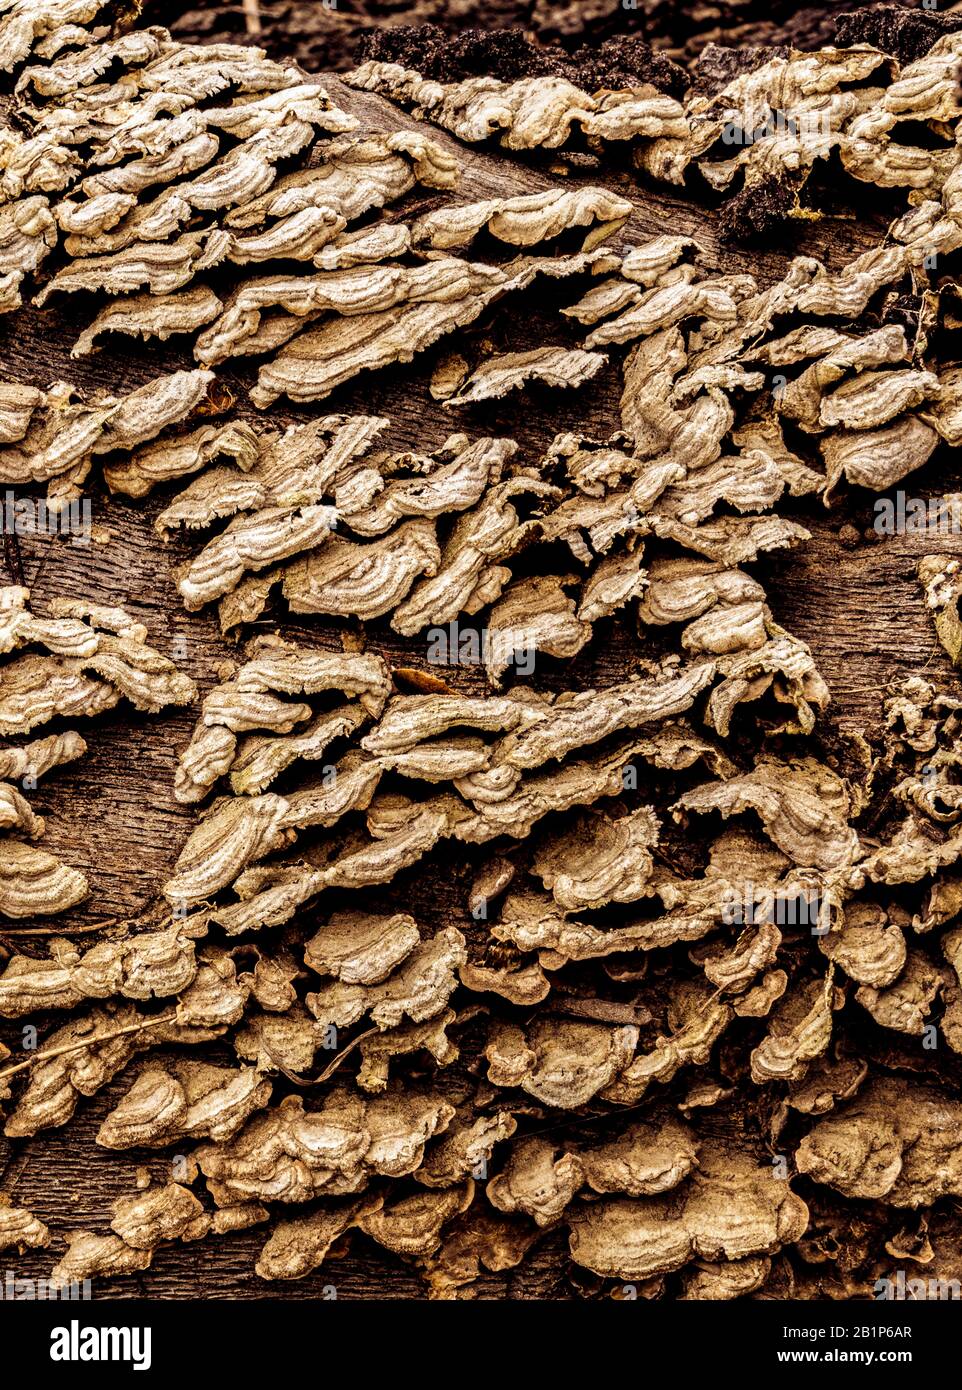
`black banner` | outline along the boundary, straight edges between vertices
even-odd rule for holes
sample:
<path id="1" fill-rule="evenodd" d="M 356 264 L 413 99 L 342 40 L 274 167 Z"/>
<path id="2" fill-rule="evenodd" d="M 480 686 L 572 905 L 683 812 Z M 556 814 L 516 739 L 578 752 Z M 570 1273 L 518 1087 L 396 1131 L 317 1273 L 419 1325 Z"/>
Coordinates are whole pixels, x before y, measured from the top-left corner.
<path id="1" fill-rule="evenodd" d="M 490 1379 L 503 1351 L 499 1376 L 530 1373 L 544 1379 L 559 1351 L 583 1366 L 588 1345 L 578 1342 L 579 1331 L 604 1327 L 619 1339 L 605 1345 L 600 1373 L 625 1375 L 633 1361 L 646 1378 L 664 1366 L 680 1384 L 694 1374 L 757 1375 L 776 1385 L 798 1373 L 845 1367 L 858 1383 L 868 1383 L 880 1371 L 910 1377 L 939 1370 L 950 1356 L 957 1336 L 958 1310 L 939 1298 L 916 1299 L 895 1289 L 892 1299 L 841 1304 L 743 1300 L 731 1303 L 692 1303 L 605 1299 L 603 1306 L 575 1305 L 554 1308 L 524 1300 L 512 1306 L 506 1317 L 487 1300 L 415 1304 L 396 1300 L 180 1301 L 123 1300 L 75 1302 L 7 1301 L 0 1309 L 6 1348 L 16 1348 L 16 1376 L 3 1375 L 4 1385 L 36 1372 L 53 1384 L 155 1375 L 203 1383 L 205 1377 L 238 1375 L 245 1385 L 261 1374 L 298 1381 L 304 1375 L 361 1374 L 368 1383 L 377 1376 L 415 1375 L 432 1337 L 447 1364 Z M 558 1368 L 574 1376 L 576 1362 Z M 460 1352 L 450 1341 L 464 1337 Z"/>

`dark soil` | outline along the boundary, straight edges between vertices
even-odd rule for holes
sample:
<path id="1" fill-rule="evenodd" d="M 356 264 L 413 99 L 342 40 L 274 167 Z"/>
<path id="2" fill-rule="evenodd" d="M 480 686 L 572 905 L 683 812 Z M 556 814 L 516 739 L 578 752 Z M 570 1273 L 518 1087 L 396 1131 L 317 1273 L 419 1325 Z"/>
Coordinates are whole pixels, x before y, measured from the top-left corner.
<path id="1" fill-rule="evenodd" d="M 843 15 L 838 22 L 836 40 L 840 47 L 862 43 L 881 48 L 904 64 L 914 61 L 928 52 L 935 42 L 945 34 L 959 31 L 962 27 L 962 14 L 918 9 L 908 9 L 895 5 L 886 5 Z"/>
<path id="2" fill-rule="evenodd" d="M 361 38 L 356 52 L 359 62 L 367 59 L 401 63 L 436 81 L 453 82 L 482 73 L 508 81 L 531 76 L 562 76 L 589 91 L 647 84 L 679 97 L 689 84 L 685 73 L 676 63 L 657 54 L 641 35 L 629 34 L 606 39 L 599 47 L 585 45 L 569 55 L 562 47 L 540 45 L 528 39 L 520 28 L 493 31 L 474 27 L 452 35 L 436 23 L 370 31 Z"/>
<path id="3" fill-rule="evenodd" d="M 369 56 L 414 52 L 410 39 L 393 37 L 399 26 L 434 25 L 417 52 L 438 65 L 437 72 L 466 74 L 494 71 L 501 75 L 558 71 L 570 75 L 569 61 L 575 63 L 579 79 L 592 86 L 613 86 L 624 80 L 651 82 L 663 91 L 677 91 L 680 77 L 671 60 L 687 69 L 706 45 L 816 48 L 825 44 L 878 43 L 905 62 L 925 52 L 942 33 L 962 26 L 958 5 L 946 12 L 921 10 L 913 0 L 859 5 L 851 0 L 824 0 L 823 4 L 799 6 L 787 0 L 633 0 L 565 0 L 345 0 L 258 0 L 249 15 L 240 0 L 145 0 L 144 22 L 168 25 L 183 40 L 261 44 L 272 56 L 294 58 L 307 69 L 345 70 L 355 63 L 361 39 Z M 513 28 L 524 33 L 498 35 Z"/>

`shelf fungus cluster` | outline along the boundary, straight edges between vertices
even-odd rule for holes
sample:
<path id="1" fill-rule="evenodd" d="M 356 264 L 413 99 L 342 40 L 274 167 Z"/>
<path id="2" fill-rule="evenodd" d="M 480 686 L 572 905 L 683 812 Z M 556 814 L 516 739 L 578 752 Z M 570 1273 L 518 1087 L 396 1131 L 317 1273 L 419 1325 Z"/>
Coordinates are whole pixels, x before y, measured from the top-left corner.
<path id="1" fill-rule="evenodd" d="M 860 257 L 834 276 L 809 257 L 795 260 L 782 281 L 762 292 L 748 275 L 710 275 L 691 239 L 667 235 L 604 258 L 607 276 L 565 312 L 591 329 L 586 350 L 549 348 L 494 357 L 472 369 L 441 360 L 431 391 L 449 407 L 497 395 L 531 378 L 572 381 L 597 370 L 597 344 L 627 345 L 619 431 L 604 441 L 564 431 L 538 460 L 527 459 L 514 439 L 453 433 L 429 455 L 389 448 L 391 421 L 379 416 L 322 415 L 284 429 L 235 417 L 206 368 L 157 378 L 125 397 L 75 401 L 66 387 L 26 401 L 12 388 L 7 481 L 50 479 L 54 495 L 67 496 L 99 456 L 108 488 L 131 499 L 188 479 L 155 519 L 161 535 L 194 530 L 207 538 L 176 576 L 180 595 L 190 611 L 216 603 L 225 632 L 262 619 L 275 597 L 293 613 L 387 623 L 399 636 L 430 642 L 467 614 L 484 631 L 480 661 L 493 688 L 539 653 L 558 660 L 575 656 L 593 640 L 594 624 L 629 606 L 644 629 L 675 628 L 687 663 L 713 662 L 708 726 L 727 736 L 736 706 L 770 695 L 785 711 L 784 728 L 810 732 L 829 695 L 808 648 L 774 622 L 762 585 L 746 570 L 764 554 L 804 542 L 805 528 L 772 512 L 786 497 L 831 496 L 843 483 L 883 490 L 926 462 L 941 441 L 953 442 L 955 380 L 911 363 L 914 350 L 901 325 L 889 324 L 859 336 L 826 323 L 878 304 L 915 269 L 908 226 L 898 225 L 907 240 Z M 65 413 L 71 428 L 53 433 Z"/>
<path id="2" fill-rule="evenodd" d="M 676 718 L 692 707 L 715 673 L 711 661 L 682 668 L 670 665 L 607 688 L 548 696 L 520 687 L 503 696 L 391 695 L 391 674 L 381 659 L 362 653 L 331 654 L 264 637 L 251 643 L 248 661 L 206 697 L 192 740 L 180 758 L 175 794 L 186 803 L 203 801 L 223 779 L 230 794 L 213 798 L 163 889 L 170 903 L 186 908 L 205 903 L 232 884 L 238 901 L 213 909 L 214 920 L 230 934 L 282 923 L 327 889 L 361 888 L 386 883 L 449 838 L 472 846 L 506 836 L 523 838 L 542 817 L 619 793 L 632 758 L 648 759 L 658 767 L 689 766 L 699 758 L 728 767 L 722 752 Z M 254 867 L 319 828 L 330 832 L 323 856 Z M 268 790 L 293 764 L 322 763 L 286 791 Z"/>
<path id="3" fill-rule="evenodd" d="M 0 483 L 23 490 L 46 485 L 48 506 L 54 511 L 62 511 L 83 494 L 92 470 L 99 465 L 108 484 L 116 471 L 149 475 L 163 465 L 150 461 L 174 457 L 181 472 L 191 472 L 220 457 L 231 457 L 239 467 L 251 466 L 256 453 L 253 432 L 238 424 L 223 426 L 199 423 L 222 412 L 231 398 L 219 390 L 212 372 L 201 369 L 163 373 L 122 396 L 100 391 L 86 393 L 66 382 L 54 382 L 46 389 L 9 382 L 0 389 Z"/>
<path id="4" fill-rule="evenodd" d="M 54 1283 L 146 1270 L 159 1246 L 268 1226 L 255 1268 L 266 1281 L 308 1277 L 354 1233 L 417 1265 L 433 1298 L 463 1297 L 485 1270 L 510 1270 L 541 1242 L 560 1232 L 582 1285 L 617 1294 L 627 1283 L 653 1298 L 864 1297 L 892 1271 L 897 1230 L 962 1188 L 953 1115 L 962 1102 L 917 1074 L 910 1043 L 962 1053 L 959 927 L 961 705 L 916 677 L 887 701 L 885 746 L 852 745 L 843 761 L 779 741 L 753 755 L 708 739 L 691 721 L 709 677 L 672 668 L 607 689 L 550 698 L 516 686 L 507 695 L 397 694 L 381 657 L 295 645 L 276 636 L 256 639 L 235 671 L 209 692 L 177 778 L 182 802 L 211 801 L 151 919 L 119 925 L 90 947 L 55 937 L 43 955 L 13 955 L 0 975 L 0 1018 L 66 1014 L 29 1061 L 0 1071 L 11 1095 L 5 1133 L 15 1139 L 66 1124 L 83 1101 L 116 1082 L 96 1143 L 111 1151 L 176 1152 L 177 1174 L 117 1200 L 104 1230 L 69 1231 Z M 394 900 L 392 883 L 449 838 L 474 849 L 462 908 L 430 924 Z M 843 1198 L 876 1203 L 867 1219 L 887 1239 L 868 1256 L 825 1273 L 821 1244 L 843 1238 Z M 7 1218 L 14 1242 L 44 1244 L 44 1227 L 21 1211 Z M 753 1125 L 737 1143 L 726 1116 L 737 1089 Z M 709 826 L 706 858 L 692 855 L 694 825 Z M 320 778 L 295 768 L 331 756 Z"/>
<path id="5" fill-rule="evenodd" d="M 456 195 L 459 164 L 450 151 L 410 126 L 385 135 L 364 131 L 358 118 L 338 108 L 320 83 L 252 48 L 179 44 L 161 27 L 121 32 L 66 23 L 24 54 L 19 43 L 0 62 L 15 78 L 12 109 L 0 137 L 0 312 L 18 309 L 27 293 L 39 308 L 75 296 L 95 312 L 72 348 L 78 359 L 98 350 L 107 337 L 190 338 L 197 364 L 208 369 L 235 357 L 262 359 L 252 401 L 262 409 L 282 395 L 297 403 L 321 399 L 356 374 L 411 359 L 444 336 L 475 321 L 494 301 L 527 288 L 540 273 L 553 278 L 590 273 L 601 242 L 621 228 L 633 208 L 630 200 L 598 186 L 547 189 L 542 193 L 469 202 Z M 406 214 L 403 199 L 416 187 L 441 194 L 433 211 Z M 562 356 L 540 374 L 567 382 L 574 363 Z M 585 381 L 604 364 L 600 355 L 578 363 Z"/>
<path id="6" fill-rule="evenodd" d="M 76 1230 L 55 1207 L 0 1193 L 0 1249 L 63 1286 L 149 1274 L 154 1254 L 205 1239 L 241 1242 L 262 1281 L 332 1280 L 349 1244 L 417 1272 L 429 1298 L 481 1297 L 539 1260 L 554 1260 L 567 1295 L 615 1299 L 872 1298 L 912 1262 L 962 1282 L 962 924 L 962 696 L 920 676 L 888 685 L 874 737 L 841 735 L 811 648 L 777 622 L 766 589 L 840 493 L 872 500 L 962 443 L 956 260 L 962 250 L 956 33 L 906 64 L 867 44 L 743 63 L 718 86 L 583 91 L 567 78 L 440 80 L 372 57 L 349 81 L 392 98 L 448 133 L 370 130 L 295 68 L 241 46 L 187 46 L 97 0 L 52 0 L 0 13 L 0 64 L 13 89 L 0 147 L 0 307 L 87 305 L 74 356 L 94 354 L 111 335 L 187 341 L 179 370 L 145 370 L 122 390 L 57 382 L 0 384 L 0 483 L 67 507 L 97 471 L 119 512 L 146 507 L 156 536 L 179 550 L 170 588 L 212 644 L 238 639 L 197 688 L 120 607 L 65 597 L 35 613 L 25 587 L 0 588 L 0 919 L 18 922 L 0 934 L 0 1104 L 5 1140 L 43 1139 L 84 1113 L 102 1157 L 140 1167 L 132 1188 Z M 75 725 L 126 702 L 148 714 L 189 705 L 194 730 L 169 742 L 182 844 L 137 916 L 76 926 L 68 914 L 96 885 L 43 850 L 38 781 L 87 752 Z M 622 152 L 644 179 L 734 195 L 733 217 L 781 189 L 783 212 L 804 216 L 824 168 L 907 196 L 883 242 L 843 261 L 783 255 L 779 278 L 727 270 L 687 234 L 637 235 L 633 201 L 600 177 Z M 463 194 L 455 138 L 593 157 L 592 173 L 517 196 Z M 316 406 L 343 384 L 424 353 L 424 408 L 448 424 L 421 448 L 386 415 Z M 962 664 L 960 560 L 937 545 L 914 558 L 935 652 Z M 503 420 L 525 391 L 607 392 L 606 424 L 511 436 Z M 460 331 L 540 278 L 553 331 L 534 342 Z"/>
<path id="7" fill-rule="evenodd" d="M 168 659 L 147 644 L 147 629 L 122 610 L 71 598 L 53 600 L 47 617 L 37 616 L 29 606 L 30 591 L 16 587 L 0 588 L 0 775 L 0 918 L 14 919 L 63 913 L 87 897 L 89 883 L 81 871 L 67 866 L 40 846 L 46 823 L 31 807 L 29 796 L 47 774 L 86 755 L 87 746 L 80 734 L 69 728 L 24 743 L 21 738 L 54 721 L 59 725 L 99 715 L 126 700 L 140 710 L 156 714 L 167 706 L 189 704 L 197 693 L 192 681 Z"/>
<path id="8" fill-rule="evenodd" d="M 694 67 L 692 84 L 686 95 L 661 90 L 649 82 L 590 93 L 565 76 L 527 76 L 513 79 L 482 75 L 444 83 L 398 62 L 369 57 L 345 78 L 359 90 L 379 93 L 469 144 L 489 143 L 509 152 L 578 152 L 625 164 L 657 183 L 706 188 L 728 198 L 724 219 L 734 233 L 756 233 L 782 219 L 817 215 L 818 203 L 804 204 L 806 185 L 832 161 L 853 184 L 852 199 L 858 198 L 858 183 L 889 189 L 914 202 L 935 197 L 960 168 L 955 129 L 962 112 L 955 72 L 962 49 L 960 34 L 948 31 L 921 56 L 904 63 L 865 42 L 808 53 L 784 47 L 755 50 L 744 64 L 732 50 L 709 52 Z M 730 81 L 715 81 L 712 62 L 715 53 L 727 67 Z"/>

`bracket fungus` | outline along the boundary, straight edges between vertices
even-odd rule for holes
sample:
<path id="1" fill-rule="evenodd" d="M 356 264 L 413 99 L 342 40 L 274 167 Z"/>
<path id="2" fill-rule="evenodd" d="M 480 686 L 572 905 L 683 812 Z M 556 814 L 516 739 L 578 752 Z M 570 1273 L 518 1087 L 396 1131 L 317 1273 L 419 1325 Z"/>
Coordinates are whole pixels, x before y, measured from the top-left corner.
<path id="1" fill-rule="evenodd" d="M 962 1197 L 956 1059 L 962 1052 L 962 699 L 946 682 L 962 660 L 960 562 L 939 542 L 914 551 L 917 607 L 934 621 L 932 675 L 878 681 L 883 721 L 863 737 L 844 732 L 818 658 L 838 669 L 841 636 L 797 600 L 832 553 L 840 498 L 850 519 L 925 466 L 922 488 L 962 442 L 962 371 L 956 359 L 962 218 L 960 29 L 922 16 L 926 42 L 910 43 L 892 17 L 843 19 L 836 48 L 704 49 L 687 73 L 637 40 L 591 59 L 520 46 L 439 59 L 427 33 L 385 30 L 336 89 L 249 45 L 185 42 L 103 0 L 13 1 L 0 12 L 0 69 L 11 77 L 0 137 L 0 311 L 64 326 L 72 380 L 35 380 L 31 352 L 0 386 L 0 486 L 67 519 L 88 490 L 149 553 L 128 584 L 144 586 L 150 632 L 116 591 L 125 551 L 43 561 L 0 594 L 0 919 L 18 922 L 0 944 L 0 1104 L 12 1143 L 64 1126 L 96 1095 L 95 1139 L 103 1161 L 163 1163 L 82 1230 L 65 1231 L 0 1194 L 0 1245 L 33 1264 L 63 1235 L 51 1282 L 152 1278 L 153 1252 L 265 1225 L 254 1270 L 269 1282 L 308 1278 L 355 1242 L 367 1260 L 405 1261 L 431 1298 L 472 1297 L 472 1286 L 542 1256 L 579 1293 L 687 1300 L 859 1296 L 912 1241 L 955 1270 L 943 1201 Z M 172 716 L 135 778 L 172 841 L 152 907 L 116 921 L 69 915 L 98 890 L 51 831 L 80 780 L 115 815 L 117 763 L 145 747 L 139 714 Z M 886 234 L 874 210 L 833 246 L 824 228 L 868 184 L 897 204 Z M 195 637 L 189 675 L 157 646 L 168 599 Z M 806 225 L 805 255 L 773 234 L 786 219 Z M 115 358 L 138 340 L 129 383 L 116 383 Z M 758 263 L 727 245 L 766 232 Z M 87 758 L 53 795 L 36 782 Z M 170 574 L 169 594 L 153 600 L 153 569 Z M 119 710 L 106 753 L 97 721 Z M 26 566 L 5 536 L 11 580 Z"/>

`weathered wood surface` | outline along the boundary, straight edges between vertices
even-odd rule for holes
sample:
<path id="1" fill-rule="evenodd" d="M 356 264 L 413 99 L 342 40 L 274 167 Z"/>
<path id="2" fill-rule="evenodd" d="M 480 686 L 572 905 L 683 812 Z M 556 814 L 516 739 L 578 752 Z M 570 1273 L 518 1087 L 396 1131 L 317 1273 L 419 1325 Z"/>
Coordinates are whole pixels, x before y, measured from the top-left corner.
<path id="1" fill-rule="evenodd" d="M 812 531 L 812 541 L 797 552 L 777 554 L 756 567 L 777 619 L 810 644 L 835 699 L 827 720 L 847 732 L 876 729 L 886 688 L 911 672 L 954 680 L 925 611 L 914 569 L 920 554 L 962 550 L 958 537 L 896 537 L 846 546 L 840 528 L 870 529 L 875 501 L 868 493 L 848 493 L 830 511 L 808 498 L 791 512 Z M 172 796 L 174 765 L 194 720 L 190 710 L 150 719 L 121 710 L 83 728 L 90 756 L 52 776 L 31 799 L 48 824 L 45 846 L 88 874 L 93 891 L 88 904 L 68 919 L 71 927 L 137 911 L 155 898 L 195 820 Z M 237 650 L 220 637 L 214 617 L 183 612 L 173 586 L 172 571 L 190 552 L 182 541 L 165 546 L 151 528 L 162 499 L 142 504 L 110 500 L 100 482 L 92 485 L 95 524 L 109 528 L 110 541 L 83 548 L 60 539 L 21 537 L 22 571 L 39 609 L 63 592 L 121 604 L 147 624 L 154 645 L 177 656 L 205 692 L 214 682 L 217 666 Z M 791 254 L 814 254 L 835 269 L 878 241 L 894 208 L 854 206 L 852 217 L 805 223 L 792 245 L 774 243 L 748 254 L 718 245 L 715 214 L 685 199 L 600 170 L 570 170 L 566 174 L 458 146 L 463 164 L 462 193 L 471 198 L 533 192 L 558 181 L 605 182 L 634 199 L 635 212 L 618 240 L 626 243 L 668 230 L 695 235 L 721 270 L 751 270 L 764 285 L 780 277 Z M 313 410 L 369 410 L 392 418 L 389 445 L 430 449 L 455 429 L 514 436 L 531 461 L 561 428 L 603 436 L 617 427 L 621 372 L 615 360 L 591 386 L 578 392 L 536 392 L 453 416 L 431 399 L 427 387 L 436 352 L 407 367 L 358 379 Z M 419 1298 L 424 1290 L 416 1272 L 360 1237 L 350 1255 L 291 1285 L 264 1284 L 252 1270 L 265 1234 L 255 1231 L 159 1251 L 146 1274 L 97 1286 L 97 1295 L 110 1297 L 317 1298 L 326 1284 L 335 1284 L 340 1298 Z M 69 1126 L 14 1145 L 0 1137 L 0 1189 L 47 1221 L 56 1233 L 79 1226 L 105 1230 L 113 1198 L 131 1191 L 144 1156 L 106 1153 L 92 1141 L 102 1119 L 131 1080 L 129 1071 L 104 1093 L 82 1106 Z M 192 365 L 187 351 L 174 345 L 131 345 L 115 338 L 96 357 L 71 362 L 69 346 L 93 313 L 90 302 L 0 317 L 0 375 L 43 386 L 59 377 L 85 388 L 131 389 L 160 372 Z M 577 339 L 552 310 L 571 290 L 549 284 L 503 303 L 473 331 L 514 347 Z M 620 680 L 643 648 L 625 622 L 599 625 L 594 642 L 575 663 L 554 663 L 537 677 L 558 689 Z M 562 1236 L 548 1236 L 519 1271 L 481 1279 L 480 1298 L 564 1298 L 573 1295 Z M 439 874 L 412 874 L 395 892 L 426 923 L 465 925 L 466 867 L 446 852 Z M 381 99 L 352 92 L 331 78 L 331 94 L 373 131 L 414 124 Z M 921 498 L 962 488 L 962 463 L 945 448 L 903 486 Z M 370 644 L 405 666 L 426 665 L 424 643 L 406 642 L 382 627 Z M 227 364 L 219 373 L 236 394 L 239 412 L 263 419 L 246 401 L 256 368 Z M 24 1275 L 43 1276 L 57 1259 L 56 1248 L 0 1262 Z M 285 623 L 285 631 L 332 646 L 340 639 L 333 623 L 303 629 Z M 311 412 L 288 409 L 282 400 L 268 415 L 287 424 Z M 450 680 L 462 689 L 481 688 L 476 673 L 456 670 Z M 148 1157 L 147 1166 L 161 1176 L 168 1160 Z M 0 1040 L 17 1041 L 15 1027 L 3 1025 Z M 414 195 L 400 211 L 432 201 Z"/>

